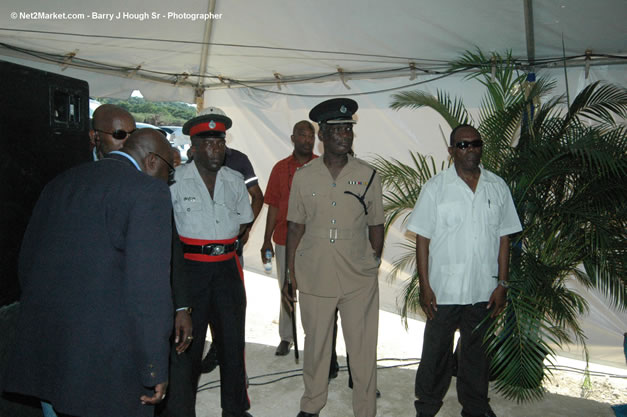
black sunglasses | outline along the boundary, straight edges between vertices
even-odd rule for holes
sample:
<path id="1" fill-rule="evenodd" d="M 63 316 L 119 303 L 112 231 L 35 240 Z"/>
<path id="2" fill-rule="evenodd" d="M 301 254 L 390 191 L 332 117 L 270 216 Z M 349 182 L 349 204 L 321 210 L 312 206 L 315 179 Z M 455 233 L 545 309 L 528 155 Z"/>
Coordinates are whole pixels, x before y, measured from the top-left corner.
<path id="1" fill-rule="evenodd" d="M 160 159 L 167 164 L 168 168 L 168 185 L 172 185 L 176 182 L 174 179 L 175 174 L 175 170 L 174 166 L 170 164 L 167 160 L 160 155 L 154 152 L 149 152 L 149 153 L 154 155 Z"/>
<path id="2" fill-rule="evenodd" d="M 474 148 L 478 148 L 482 147 L 484 143 L 482 140 L 478 139 L 479 140 L 469 141 L 462 141 L 455 144 L 454 146 L 461 150 L 466 150 L 469 146 Z"/>
<path id="3" fill-rule="evenodd" d="M 134 132 L 135 132 L 136 129 L 132 130 L 133 131 L 128 132 L 122 129 L 118 129 L 112 132 L 108 132 L 103 130 L 98 129 L 94 129 L 94 132 L 95 131 L 111 135 L 114 139 L 121 140 L 125 139 Z"/>

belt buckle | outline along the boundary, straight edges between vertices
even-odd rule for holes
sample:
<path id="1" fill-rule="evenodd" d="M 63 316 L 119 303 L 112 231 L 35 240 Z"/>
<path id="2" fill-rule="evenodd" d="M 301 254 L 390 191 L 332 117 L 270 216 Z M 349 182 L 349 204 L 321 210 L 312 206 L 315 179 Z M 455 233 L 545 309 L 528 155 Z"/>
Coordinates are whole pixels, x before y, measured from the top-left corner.
<path id="1" fill-rule="evenodd" d="M 225 253 L 225 249 L 224 245 L 218 244 L 213 244 L 215 245 L 210 245 L 212 246 L 210 252 L 212 256 L 216 256 L 221 255 Z"/>

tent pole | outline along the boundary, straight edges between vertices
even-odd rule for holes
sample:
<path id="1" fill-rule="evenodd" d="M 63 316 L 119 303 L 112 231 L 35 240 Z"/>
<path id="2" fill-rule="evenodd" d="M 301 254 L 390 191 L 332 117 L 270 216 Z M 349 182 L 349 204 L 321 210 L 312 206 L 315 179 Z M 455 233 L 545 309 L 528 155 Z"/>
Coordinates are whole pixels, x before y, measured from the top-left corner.
<path id="1" fill-rule="evenodd" d="M 195 89 L 195 103 L 197 107 L 197 113 L 204 109 L 204 78 L 207 73 L 209 54 L 209 50 L 213 19 L 207 19 L 205 23 L 205 28 L 204 32 L 203 43 L 199 65 L 199 73 L 197 85 Z M 213 15 L 215 11 L 216 0 L 209 0 L 208 9 L 208 14 Z"/>
<path id="2" fill-rule="evenodd" d="M 524 0 L 524 7 L 525 29 L 526 38 L 527 56 L 529 63 L 531 67 L 530 69 L 533 73 L 534 69 L 535 59 L 535 43 L 534 32 L 533 11 L 532 0 Z"/>

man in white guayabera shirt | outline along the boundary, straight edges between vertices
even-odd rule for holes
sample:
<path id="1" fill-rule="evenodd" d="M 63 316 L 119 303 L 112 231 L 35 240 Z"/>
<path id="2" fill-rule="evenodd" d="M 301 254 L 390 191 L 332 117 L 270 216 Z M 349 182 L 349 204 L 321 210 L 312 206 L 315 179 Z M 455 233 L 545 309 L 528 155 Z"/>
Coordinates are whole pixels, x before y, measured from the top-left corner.
<path id="1" fill-rule="evenodd" d="M 461 335 L 461 347 L 457 378 L 458 401 L 464 406 L 461 415 L 465 417 L 495 417 L 488 400 L 489 362 L 483 343 L 484 335 L 493 318 L 503 311 L 506 301 L 510 244 L 509 235 L 522 230 L 510 192 L 504 180 L 480 166 L 483 142 L 478 131 L 470 125 L 460 125 L 451 132 L 449 152 L 455 164 L 434 177 L 424 185 L 408 222 L 408 229 L 416 234 L 416 250 L 420 287 L 420 304 L 427 317 L 421 362 L 416 377 L 415 389 L 417 417 L 431 417 L 437 414 L 451 382 L 454 332 L 459 328 Z M 490 318 L 477 327 L 489 314 Z"/>

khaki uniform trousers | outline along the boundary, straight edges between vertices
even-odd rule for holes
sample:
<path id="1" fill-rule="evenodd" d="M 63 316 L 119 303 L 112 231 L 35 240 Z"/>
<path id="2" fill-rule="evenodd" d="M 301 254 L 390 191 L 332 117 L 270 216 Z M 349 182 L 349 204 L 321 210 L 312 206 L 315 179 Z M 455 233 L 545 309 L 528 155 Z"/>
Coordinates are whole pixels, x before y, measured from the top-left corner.
<path id="1" fill-rule="evenodd" d="M 336 307 L 339 311 L 347 352 L 350 357 L 353 382 L 353 411 L 355 417 L 376 417 L 376 372 L 379 307 L 379 295 L 378 280 L 374 277 L 371 283 L 354 292 L 336 297 L 321 297 L 304 293 L 299 293 L 299 299 L 302 323 L 305 333 L 305 340 L 303 374 L 305 389 L 300 405 L 301 411 L 316 414 L 326 405 L 328 393 L 328 381 Z"/>

